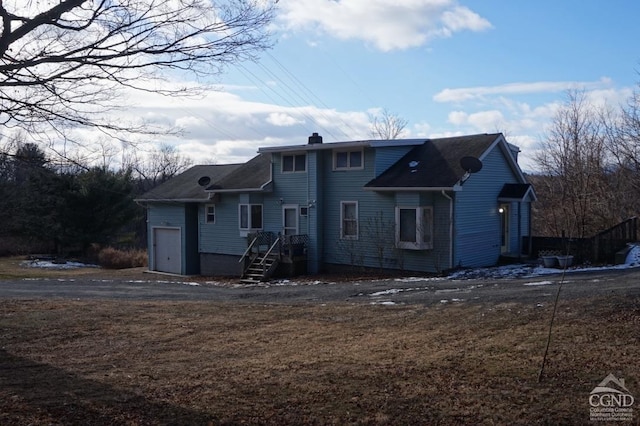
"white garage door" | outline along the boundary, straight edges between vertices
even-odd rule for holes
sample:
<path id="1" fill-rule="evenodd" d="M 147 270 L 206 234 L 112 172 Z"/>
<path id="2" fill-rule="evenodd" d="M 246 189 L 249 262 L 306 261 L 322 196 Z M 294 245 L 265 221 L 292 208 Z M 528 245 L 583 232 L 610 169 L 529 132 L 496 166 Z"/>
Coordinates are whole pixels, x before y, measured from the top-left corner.
<path id="1" fill-rule="evenodd" d="M 155 228 L 153 233 L 154 241 L 154 270 L 164 272 L 179 274 L 181 273 L 181 232 L 179 228 Z"/>

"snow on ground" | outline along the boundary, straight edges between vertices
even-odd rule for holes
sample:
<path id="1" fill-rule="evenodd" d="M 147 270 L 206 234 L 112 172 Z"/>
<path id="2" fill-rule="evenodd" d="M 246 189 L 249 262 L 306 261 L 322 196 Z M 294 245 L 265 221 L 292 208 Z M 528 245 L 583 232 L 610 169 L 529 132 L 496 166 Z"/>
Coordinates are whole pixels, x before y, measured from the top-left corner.
<path id="1" fill-rule="evenodd" d="M 35 259 L 33 260 L 28 260 L 21 263 L 21 266 L 36 268 L 58 269 L 62 270 L 67 269 L 88 268 L 97 268 L 100 266 L 78 262 L 58 262 L 50 260 L 45 260 Z"/>
<path id="2" fill-rule="evenodd" d="M 523 284 L 523 285 L 528 286 L 536 286 L 551 285 L 555 283 L 552 281 L 539 281 L 537 282 L 531 282 Z"/>
<path id="3" fill-rule="evenodd" d="M 537 265 L 518 264 L 494 267 L 466 269 L 454 272 L 445 277 L 406 277 L 389 280 L 391 288 L 369 294 L 370 297 L 378 298 L 409 291 L 423 291 L 431 288 L 428 287 L 395 288 L 392 283 L 417 283 L 424 282 L 425 284 L 477 279 L 505 279 L 542 277 L 546 275 L 562 273 L 562 269 L 556 268 L 546 268 Z M 633 268 L 640 267 L 640 245 L 634 245 L 627 255 L 625 263 L 621 265 L 613 265 L 594 267 L 577 266 L 568 268 L 565 272 L 570 273 Z M 306 280 L 302 278 L 295 280 L 289 279 L 277 280 L 256 284 L 245 284 L 233 283 L 230 287 L 269 287 L 286 286 L 333 285 L 337 283 L 315 280 Z M 99 266 L 73 262 L 59 263 L 48 260 L 28 260 L 21 264 L 27 267 L 61 269 L 82 268 Z M 129 282 L 183 284 L 197 287 L 200 283 L 183 281 L 145 281 L 141 280 Z M 524 284 L 532 286 L 549 285 L 554 283 L 551 281 L 532 281 Z M 206 281 L 204 285 L 223 286 L 229 286 L 231 282 Z M 453 292 L 460 291 L 460 289 L 439 289 L 438 292 Z M 464 299 L 451 299 L 451 301 L 460 301 Z"/>

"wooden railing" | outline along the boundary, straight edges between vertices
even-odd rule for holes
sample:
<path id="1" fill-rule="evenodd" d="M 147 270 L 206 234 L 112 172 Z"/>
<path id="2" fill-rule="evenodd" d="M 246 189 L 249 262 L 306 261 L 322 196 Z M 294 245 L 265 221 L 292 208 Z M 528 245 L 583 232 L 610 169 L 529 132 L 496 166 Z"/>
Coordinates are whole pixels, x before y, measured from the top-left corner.
<path id="1" fill-rule="evenodd" d="M 600 232 L 591 237 L 585 238 L 538 237 L 531 237 L 532 243 L 531 256 L 539 256 L 541 251 L 553 251 L 559 254 L 570 254 L 576 256 L 576 262 L 611 263 L 615 261 L 615 254 L 619 251 L 625 248 L 628 243 L 634 242 L 638 242 L 638 217 L 632 217 L 610 228 Z M 529 237 L 525 237 L 523 241 L 524 246 L 527 247 L 529 243 Z"/>
<path id="2" fill-rule="evenodd" d="M 615 253 L 624 248 L 627 243 L 637 241 L 638 217 L 632 217 L 621 223 L 599 233 L 592 237 L 593 256 L 594 262 L 608 261 L 615 257 Z"/>

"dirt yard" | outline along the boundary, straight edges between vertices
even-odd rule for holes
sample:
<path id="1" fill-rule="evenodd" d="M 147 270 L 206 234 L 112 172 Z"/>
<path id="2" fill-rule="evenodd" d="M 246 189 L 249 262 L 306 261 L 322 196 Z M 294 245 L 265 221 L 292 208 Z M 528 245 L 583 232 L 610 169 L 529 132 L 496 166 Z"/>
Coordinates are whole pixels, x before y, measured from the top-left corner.
<path id="1" fill-rule="evenodd" d="M 513 304 L 444 305 L 435 307 L 328 304 L 286 306 L 257 304 L 180 302 L 0 300 L 0 425 L 54 424 L 77 425 L 219 424 L 589 424 L 589 392 L 610 373 L 625 379 L 627 388 L 640 400 L 640 298 L 609 298 L 564 302 L 559 305 L 548 361 L 542 382 L 538 378 L 552 306 Z M 640 403 L 635 402 L 635 423 L 640 416 Z"/>

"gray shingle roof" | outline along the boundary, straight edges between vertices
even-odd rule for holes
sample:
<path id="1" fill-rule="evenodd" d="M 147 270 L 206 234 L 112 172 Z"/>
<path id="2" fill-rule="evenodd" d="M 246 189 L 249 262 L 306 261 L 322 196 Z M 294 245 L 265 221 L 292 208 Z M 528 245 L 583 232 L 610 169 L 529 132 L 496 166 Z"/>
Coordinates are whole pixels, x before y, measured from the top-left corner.
<path id="1" fill-rule="evenodd" d="M 262 190 L 271 180 L 271 153 L 264 153 L 256 156 L 220 180 L 213 182 L 213 184 L 207 187 L 207 191 L 219 192 L 245 190 Z"/>
<path id="2" fill-rule="evenodd" d="M 498 196 L 498 199 L 508 201 L 506 200 L 520 201 L 524 200 L 529 193 L 535 199 L 535 194 L 533 193 L 533 189 L 531 184 L 518 184 L 508 183 L 503 186 L 501 191 Z"/>
<path id="3" fill-rule="evenodd" d="M 483 134 L 435 139 L 426 140 L 424 144 L 416 147 L 379 176 L 366 184 L 365 188 L 375 189 L 394 188 L 451 188 L 461 179 L 465 172 L 460 165 L 460 159 L 466 156 L 479 157 L 501 136 L 497 134 Z"/>
<path id="4" fill-rule="evenodd" d="M 200 185 L 198 182 L 202 177 L 208 177 L 211 182 L 216 182 L 223 178 L 242 166 L 241 164 L 230 164 L 228 165 L 200 165 L 194 166 L 179 175 L 174 177 L 139 197 L 137 201 L 149 202 L 168 201 L 205 201 L 209 199 L 209 194 L 205 191 L 205 187 Z"/>

